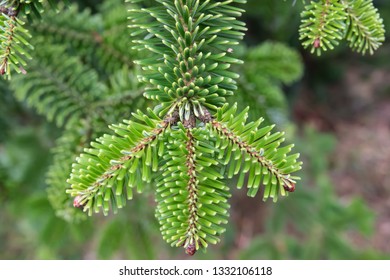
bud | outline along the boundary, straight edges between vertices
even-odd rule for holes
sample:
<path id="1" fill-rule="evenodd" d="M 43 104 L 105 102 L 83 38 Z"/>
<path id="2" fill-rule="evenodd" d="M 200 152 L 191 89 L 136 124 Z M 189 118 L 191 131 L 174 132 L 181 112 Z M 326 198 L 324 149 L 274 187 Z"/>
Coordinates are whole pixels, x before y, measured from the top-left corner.
<path id="1" fill-rule="evenodd" d="M 283 186 L 286 191 L 290 192 L 294 192 L 295 190 L 295 184 L 293 183 L 289 183 L 291 184 L 284 184 L 284 186 Z"/>
<path id="2" fill-rule="evenodd" d="M 27 74 L 27 72 L 23 67 L 19 67 L 20 72 L 25 75 Z"/>
<path id="3" fill-rule="evenodd" d="M 196 248 L 195 243 L 193 242 L 189 244 L 186 248 L 186 250 L 185 250 L 188 255 L 193 256 L 196 252 L 197 251 Z"/>
<path id="4" fill-rule="evenodd" d="M 320 38 L 316 38 L 313 44 L 314 48 L 320 48 L 321 44 L 321 42 Z"/>
<path id="5" fill-rule="evenodd" d="M 73 202 L 73 206 L 77 208 L 80 208 L 84 206 L 85 205 L 81 203 L 82 197 L 79 195 L 75 197 Z"/>

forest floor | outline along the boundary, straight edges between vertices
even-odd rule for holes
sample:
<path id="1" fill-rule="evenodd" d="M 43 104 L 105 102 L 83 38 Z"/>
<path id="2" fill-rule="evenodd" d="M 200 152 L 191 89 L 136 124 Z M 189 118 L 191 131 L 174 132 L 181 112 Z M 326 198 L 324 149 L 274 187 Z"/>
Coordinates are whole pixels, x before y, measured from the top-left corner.
<path id="1" fill-rule="evenodd" d="M 390 133 L 390 71 L 384 70 L 373 70 L 368 67 L 356 67 L 356 65 L 351 65 L 346 68 L 343 79 L 329 88 L 329 95 L 325 102 L 314 102 L 310 92 L 305 93 L 306 98 L 300 98 L 299 104 L 297 104 L 300 117 L 304 116 L 304 123 L 309 122 L 319 130 L 333 133 L 337 140 L 336 148 L 332 156 L 331 175 L 338 194 L 341 198 L 347 200 L 358 195 L 364 199 L 375 213 L 375 227 L 373 235 L 369 238 L 354 237 L 354 241 L 362 246 L 374 248 L 385 253 L 390 253 Z"/>

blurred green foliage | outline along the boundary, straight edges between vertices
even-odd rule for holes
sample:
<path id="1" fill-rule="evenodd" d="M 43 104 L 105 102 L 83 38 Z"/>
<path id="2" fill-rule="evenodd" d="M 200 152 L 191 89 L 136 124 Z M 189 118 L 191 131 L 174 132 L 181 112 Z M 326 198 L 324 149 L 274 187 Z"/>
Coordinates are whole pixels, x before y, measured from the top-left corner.
<path id="1" fill-rule="evenodd" d="M 296 125 L 289 120 L 291 107 L 299 96 L 302 82 L 295 82 L 302 74 L 301 59 L 297 52 L 285 46 L 289 45 L 301 51 L 298 38 L 299 14 L 302 8 L 299 0 L 294 6 L 291 1 L 265 1 L 249 0 L 246 8 L 248 12 L 245 17 L 249 29 L 245 44 L 236 53 L 247 61 L 241 69 L 240 92 L 229 100 L 251 105 L 253 115 L 259 115 L 259 111 L 268 119 L 287 129 L 289 141 L 297 143 L 297 150 L 303 154 L 304 168 L 300 175 L 302 179 L 295 193 L 275 204 L 271 202 L 264 204 L 259 199 L 257 204 L 267 218 L 249 220 L 252 224 L 262 223 L 260 231 L 244 246 L 239 246 L 237 240 L 240 229 L 237 221 L 230 222 L 221 244 L 195 256 L 200 259 L 225 259 L 230 258 L 253 259 L 375 259 L 388 257 L 377 251 L 360 247 L 349 240 L 352 233 L 369 238 L 373 232 L 375 215 L 360 197 L 349 201 L 340 201 L 335 192 L 335 186 L 328 175 L 329 157 L 333 150 L 336 139 L 330 134 L 324 134 L 306 126 L 301 134 Z M 56 140 L 61 134 L 61 129 L 41 118 L 24 104 L 17 101 L 7 82 L 0 81 L 0 259 L 166 259 L 189 258 L 180 251 L 174 250 L 162 240 L 154 214 L 155 203 L 152 195 L 137 196 L 120 213 L 106 217 L 97 216 L 75 223 L 69 222 L 57 216 L 48 199 L 46 174 L 54 158 L 50 151 L 55 145 Z M 303 52 L 306 71 L 303 81 L 314 88 L 323 87 L 333 79 L 342 79 L 342 66 L 354 54 L 349 54 L 347 48 L 340 46 L 335 51 L 320 58 L 313 58 Z M 99 5 L 104 2 L 109 7 L 111 0 L 101 1 L 70 1 L 78 4 L 80 15 L 85 8 L 91 9 L 90 22 L 99 19 Z M 83 61 L 98 70 L 102 85 L 110 86 L 105 67 L 85 56 Z M 388 27 L 390 22 L 390 2 L 377 0 L 376 3 Z M 368 63 L 378 63 L 378 58 L 389 53 L 390 47 L 386 44 L 376 57 L 362 59 Z M 260 53 L 265 47 L 275 51 L 275 56 L 267 52 L 266 58 Z M 119 122 L 112 116 L 102 116 L 103 121 Z M 285 54 L 295 61 L 287 64 L 281 53 Z M 285 43 L 268 43 L 261 45 L 266 39 Z M 333 64 L 335 57 L 344 59 L 338 64 Z M 53 38 L 53 44 L 62 44 L 60 40 Z M 104 132 L 103 127 L 96 132 Z M 269 46 L 282 49 L 278 51 Z M 81 43 L 76 48 L 83 48 Z M 234 198 L 239 205 L 239 198 Z"/>
<path id="2" fill-rule="evenodd" d="M 244 259 L 345 259 L 358 259 L 385 258 L 385 256 L 373 250 L 358 248 L 352 243 L 348 234 L 354 231 L 367 237 L 373 233 L 374 213 L 369 209 L 361 198 L 356 198 L 350 201 L 340 201 L 334 191 L 334 187 L 327 173 L 329 169 L 329 156 L 335 147 L 335 138 L 330 134 L 320 133 L 308 125 L 305 130 L 302 138 L 298 138 L 299 147 L 303 154 L 306 163 L 302 176 L 303 180 L 300 192 L 295 193 L 293 199 L 287 199 L 276 205 L 271 206 L 268 214 L 270 218 L 266 221 L 266 233 L 253 239 L 246 249 L 240 251 L 240 257 Z"/>

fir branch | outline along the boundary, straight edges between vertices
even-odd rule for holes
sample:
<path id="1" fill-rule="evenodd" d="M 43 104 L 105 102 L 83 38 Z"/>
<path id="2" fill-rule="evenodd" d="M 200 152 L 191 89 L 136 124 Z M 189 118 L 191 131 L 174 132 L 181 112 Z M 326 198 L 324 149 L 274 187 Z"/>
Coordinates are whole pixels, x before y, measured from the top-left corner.
<path id="1" fill-rule="evenodd" d="M 66 55 L 65 46 L 53 44 L 44 48 L 38 48 L 32 53 L 34 57 L 31 61 L 28 70 L 30 75 L 19 75 L 14 77 L 14 81 L 11 85 L 15 91 L 16 97 L 20 100 L 26 100 L 30 106 L 34 107 L 50 121 L 54 121 L 59 126 L 76 122 L 91 113 L 88 109 L 90 105 L 97 101 L 103 92 L 103 84 L 100 82 L 96 71 L 85 66 L 77 56 Z M 44 38 L 35 38 L 35 43 L 44 44 Z M 65 61 L 56 59 L 61 56 Z M 38 79 L 41 83 L 36 83 Z"/>
<path id="2" fill-rule="evenodd" d="M 284 44 L 270 41 L 267 41 L 255 47 L 249 48 L 244 51 L 244 63 L 240 68 L 240 77 L 238 80 L 238 89 L 235 98 L 242 108 L 249 106 L 257 110 L 249 110 L 249 119 L 257 119 L 259 115 L 265 119 L 265 123 L 274 123 L 281 125 L 288 123 L 288 103 L 285 95 L 283 91 L 283 84 L 288 85 L 298 81 L 303 74 L 303 61 L 298 51 Z"/>
<path id="3" fill-rule="evenodd" d="M 229 168 L 228 177 L 241 173 L 236 187 L 241 188 L 244 183 L 244 175 L 249 172 L 249 177 L 247 181 L 248 195 L 255 196 L 262 182 L 265 187 L 264 196 L 264 200 L 271 196 L 276 201 L 278 197 L 278 188 L 282 196 L 286 195 L 285 191 L 292 193 L 295 189 L 296 180 L 300 178 L 290 174 L 301 169 L 301 162 L 296 161 L 300 154 L 287 155 L 291 150 L 294 145 L 290 145 L 283 147 L 279 147 L 284 140 L 282 132 L 270 133 L 274 126 L 267 126 L 262 128 L 258 128 L 263 119 L 246 124 L 248 107 L 235 117 L 234 114 L 238 108 L 236 104 L 230 107 L 226 105 L 218 111 L 217 115 L 209 124 L 211 129 L 228 141 L 228 147 L 227 151 L 223 153 L 221 158 L 225 158 L 223 162 L 226 164 L 233 161 Z"/>
<path id="4" fill-rule="evenodd" d="M 131 46 L 131 41 L 128 36 L 123 36 L 127 29 L 127 11 L 121 7 L 113 7 L 105 8 L 102 17 L 98 17 L 86 9 L 80 12 L 78 5 L 74 4 L 66 8 L 61 5 L 61 14 L 54 11 L 48 11 L 42 21 L 33 23 L 30 28 L 34 36 L 45 36 L 46 40 L 50 40 L 54 43 L 61 43 L 67 46 L 70 52 L 77 52 L 85 60 L 94 67 L 99 66 L 99 70 L 107 75 L 112 72 L 125 66 L 131 68 L 133 64 L 133 53 L 128 51 Z"/>
<path id="5" fill-rule="evenodd" d="M 89 212 L 102 210 L 106 215 L 109 208 L 122 208 L 126 199 L 132 199 L 132 190 L 135 186 L 142 192 L 143 182 L 150 183 L 155 171 L 157 184 L 156 196 L 157 204 L 156 213 L 163 238 L 173 246 L 183 246 L 188 254 L 192 255 L 200 249 L 219 242 L 219 237 L 226 229 L 220 224 L 227 224 L 230 190 L 222 180 L 226 174 L 228 178 L 240 174 L 238 187 L 242 186 L 244 176 L 249 172 L 247 183 L 248 195 L 255 196 L 261 183 L 265 186 L 264 198 L 271 197 L 276 201 L 280 189 L 281 196 L 295 189 L 296 177 L 289 174 L 300 169 L 301 163 L 297 162 L 298 154 L 288 155 L 293 145 L 279 147 L 284 140 L 283 133 L 271 133 L 273 126 L 260 128 L 261 120 L 246 124 L 248 108 L 236 116 L 237 106 L 230 106 L 224 103 L 225 98 L 236 90 L 237 74 L 229 70 L 230 64 L 242 62 L 231 56 L 230 46 L 236 44 L 243 37 L 244 24 L 235 18 L 243 12 L 232 3 L 244 3 L 244 0 L 216 1 L 183 0 L 168 1 L 157 0 L 155 6 L 147 9 L 132 9 L 132 34 L 136 37 L 136 49 L 151 52 L 150 56 L 139 61 L 143 71 L 140 75 L 140 80 L 148 84 L 144 94 L 147 98 L 159 100 L 160 104 L 146 115 L 139 112 L 134 115 L 136 122 L 112 126 L 116 136 L 105 135 L 91 144 L 93 148 L 85 150 L 74 165 L 70 179 L 71 189 L 67 191 L 75 197 L 74 204 Z M 134 4 L 140 0 L 130 0 Z M 227 173 L 224 165 L 229 165 Z"/>
<path id="6" fill-rule="evenodd" d="M 57 8 L 57 4 L 56 1 L 50 0 L 46 1 L 42 0 L 37 0 L 33 1 L 29 0 L 14 0 L 10 1 L 6 0 L 0 0 L 0 30 L 2 34 L 0 36 L 0 75 L 5 75 L 9 80 L 11 77 L 11 71 L 14 70 L 18 73 L 26 74 L 26 70 L 24 68 L 26 65 L 26 59 L 31 59 L 29 52 L 33 47 L 30 43 L 31 36 L 28 30 L 23 27 L 25 18 L 30 22 L 34 19 L 39 18 L 41 14 L 45 10 L 44 7 L 47 3 L 53 8 Z"/>
<path id="7" fill-rule="evenodd" d="M 18 11 L 13 8 L 7 8 L 9 9 L 3 7 L 3 11 L 0 17 L 0 29 L 3 34 L 0 35 L 0 75 L 6 75 L 9 79 L 11 75 L 11 67 L 19 73 L 25 73 L 23 66 L 27 65 L 25 59 L 30 59 L 31 57 L 28 52 L 26 52 L 24 48 L 28 48 L 32 49 L 32 47 L 27 40 L 30 36 L 27 30 L 23 26 L 23 22 L 17 18 Z"/>
<path id="8" fill-rule="evenodd" d="M 274 82 L 279 83 L 283 83 L 288 85 L 298 80 L 302 77 L 304 68 L 302 59 L 298 51 L 282 43 L 266 41 L 256 47 L 248 49 L 245 53 L 244 62 L 244 66 L 242 66 L 242 70 L 251 80 L 255 80 L 260 77 L 259 73 L 262 73 L 261 78 L 269 79 Z"/>
<path id="9" fill-rule="evenodd" d="M 138 45 L 137 50 L 147 50 L 153 54 L 149 57 L 138 61 L 145 73 L 139 78 L 150 86 L 146 88 L 145 94 L 147 98 L 154 99 L 161 102 L 160 114 L 162 115 L 171 110 L 176 106 L 178 100 L 185 99 L 191 99 L 190 105 L 197 103 L 214 110 L 223 105 L 226 96 L 231 95 L 237 89 L 234 79 L 238 78 L 237 74 L 229 70 L 230 65 L 241 61 L 232 57 L 227 50 L 244 36 L 242 32 L 246 30 L 244 24 L 236 19 L 244 10 L 232 6 L 232 2 L 244 2 L 239 0 L 222 2 L 214 1 L 164 1 L 160 0 L 154 8 L 140 10 L 136 9 L 130 10 L 132 23 L 133 35 L 144 39 L 135 41 Z"/>
<path id="10" fill-rule="evenodd" d="M 282 182 L 283 188 L 287 191 L 291 192 L 295 191 L 295 184 L 296 182 L 289 177 L 282 173 L 275 165 L 271 160 L 267 159 L 264 155 L 264 149 L 258 150 L 247 142 L 240 139 L 240 137 L 233 132 L 225 125 L 221 123 L 216 120 L 211 121 L 211 126 L 221 135 L 230 141 L 230 144 L 237 145 L 239 149 L 244 151 L 246 153 L 252 158 L 260 164 L 267 169 L 268 172 L 276 176 L 279 182 Z"/>
<path id="11" fill-rule="evenodd" d="M 69 187 L 66 182 L 72 170 L 72 164 L 80 153 L 87 147 L 92 140 L 105 133 L 111 132 L 107 127 L 107 123 L 112 123 L 116 121 L 120 118 L 127 118 L 131 116 L 130 111 L 144 105 L 144 100 L 141 95 L 141 91 L 138 87 L 138 82 L 134 76 L 126 69 L 124 69 L 110 76 L 109 84 L 104 91 L 99 94 L 100 99 L 86 104 L 84 110 L 88 112 L 85 116 L 77 118 L 77 121 L 67 126 L 61 137 L 56 142 L 56 147 L 52 150 L 53 156 L 53 162 L 46 175 L 46 180 L 48 187 L 48 198 L 53 207 L 56 211 L 56 215 L 68 221 L 77 222 L 87 217 L 83 212 L 73 206 L 74 201 L 64 191 Z M 83 205 L 79 204 L 80 208 Z"/>
<path id="12" fill-rule="evenodd" d="M 112 161 L 117 163 L 111 166 L 109 171 L 108 171 L 103 174 L 101 178 L 106 180 L 105 176 L 106 177 L 112 178 L 112 172 L 110 172 L 110 171 L 115 170 L 121 169 L 125 167 L 124 164 L 128 161 L 134 159 L 136 154 L 141 151 L 145 150 L 145 148 L 153 142 L 158 136 L 162 134 L 169 125 L 171 121 L 167 118 L 159 124 L 149 133 L 147 133 L 151 135 L 141 139 L 135 146 L 128 151 L 129 155 L 124 156 L 119 159 Z M 98 186 L 102 185 L 102 180 L 98 180 L 96 183 Z"/>
<path id="13" fill-rule="evenodd" d="M 382 18 L 380 16 L 377 9 L 373 6 L 372 0 L 340 0 L 345 5 L 348 16 L 348 30 L 346 34 L 346 38 L 351 48 L 364 54 L 368 51 L 371 54 L 380 47 L 385 39 L 385 32 Z"/>
<path id="14" fill-rule="evenodd" d="M 319 56 L 322 50 L 333 49 L 335 45 L 338 45 L 340 40 L 343 39 L 346 26 L 345 20 L 347 16 L 343 5 L 337 0 L 321 0 L 318 2 L 311 1 L 305 8 L 301 15 L 302 19 L 302 23 L 299 30 L 302 43 L 305 48 L 311 48 L 312 54 L 316 51 Z"/>
<path id="15" fill-rule="evenodd" d="M 8 60 L 11 53 L 11 45 L 13 40 L 15 24 L 15 17 L 11 16 L 9 19 L 8 23 L 5 25 L 9 25 L 9 29 L 4 32 L 9 34 L 5 42 L 5 47 L 2 54 L 1 53 L 0 69 L 0 74 L 4 76 L 7 72 L 9 74 Z"/>
<path id="16" fill-rule="evenodd" d="M 53 162 L 46 174 L 46 178 L 48 197 L 49 201 L 54 209 L 57 216 L 69 222 L 78 222 L 82 220 L 85 220 L 86 216 L 82 211 L 73 207 L 74 205 L 68 194 L 64 193 L 67 187 L 66 180 L 68 179 L 72 164 L 75 159 L 92 140 L 96 137 L 96 133 L 93 133 L 93 130 L 98 131 L 99 129 L 96 125 L 92 128 L 88 122 L 82 120 L 78 123 L 75 123 L 69 128 L 65 130 L 59 139 L 57 139 L 56 144 L 52 151 L 53 155 Z"/>
<path id="17" fill-rule="evenodd" d="M 374 6 L 371 0 L 321 0 L 317 1 L 312 1 L 307 5 L 301 15 L 302 19 L 302 23 L 300 29 L 300 38 L 305 48 L 311 47 L 312 52 L 316 51 L 319 56 L 322 50 L 333 49 L 335 45 L 338 45 L 340 40 L 346 38 L 349 44 L 352 49 L 364 54 L 368 51 L 372 54 L 381 45 L 385 38 L 383 22 L 377 10 Z"/>
<path id="18" fill-rule="evenodd" d="M 207 248 L 209 243 L 216 244 L 219 240 L 218 236 L 226 230 L 221 225 L 227 223 L 229 205 L 227 200 L 230 196 L 229 189 L 224 183 L 218 180 L 223 178 L 221 171 L 218 167 L 219 163 L 215 158 L 215 151 L 212 147 L 216 143 L 210 138 L 207 130 L 196 128 L 185 128 L 180 122 L 177 128 L 169 133 L 167 151 L 164 155 L 164 162 L 163 171 L 157 182 L 157 201 L 156 216 L 160 222 L 162 235 L 166 241 L 177 247 L 183 246 L 188 254 L 192 255 L 200 249 Z"/>
<path id="19" fill-rule="evenodd" d="M 121 208 L 125 202 L 122 198 L 123 188 L 128 184 L 127 193 L 127 198 L 132 199 L 132 188 L 136 186 L 140 192 L 142 190 L 141 181 L 150 182 L 151 178 L 151 168 L 156 172 L 158 162 L 152 162 L 152 157 L 151 145 L 158 137 L 164 133 L 166 128 L 178 120 L 171 116 L 161 120 L 150 111 L 151 118 L 140 113 L 133 116 L 146 124 L 145 125 L 135 122 L 128 122 L 129 126 L 121 125 L 115 125 L 111 127 L 118 135 L 114 137 L 106 135 L 92 143 L 93 149 L 86 149 L 84 154 L 81 154 L 77 160 L 77 164 L 73 166 L 72 175 L 68 181 L 71 185 L 71 189 L 66 191 L 76 197 L 75 200 L 75 206 L 83 206 L 84 210 L 92 214 L 93 209 L 98 213 L 101 206 L 105 215 L 110 207 L 108 202 L 112 199 L 112 206 L 116 212 L 116 207 Z M 116 185 L 116 194 L 111 192 L 111 188 Z M 142 174 L 134 174 L 141 166 Z M 131 176 L 126 175 L 130 169 Z"/>

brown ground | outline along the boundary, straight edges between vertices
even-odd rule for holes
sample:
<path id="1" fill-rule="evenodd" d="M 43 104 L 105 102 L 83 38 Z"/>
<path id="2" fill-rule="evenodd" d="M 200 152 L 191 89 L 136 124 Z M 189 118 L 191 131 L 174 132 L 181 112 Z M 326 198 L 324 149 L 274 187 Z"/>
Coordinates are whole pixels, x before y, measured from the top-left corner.
<path id="1" fill-rule="evenodd" d="M 335 134 L 338 141 L 333 157 L 333 166 L 331 172 L 337 192 L 341 197 L 347 199 L 356 195 L 361 196 L 376 213 L 376 226 L 374 236 L 369 241 L 357 238 L 356 242 L 388 253 L 390 252 L 390 125 L 390 70 L 373 70 L 362 67 L 349 66 L 345 74 L 345 78 L 341 83 L 330 87 L 327 102 L 314 103 L 309 91 L 304 98 L 300 98 L 300 102 L 297 106 L 298 117 L 304 122 L 309 122 L 315 125 L 321 131 L 331 131 Z"/>

